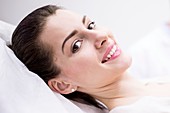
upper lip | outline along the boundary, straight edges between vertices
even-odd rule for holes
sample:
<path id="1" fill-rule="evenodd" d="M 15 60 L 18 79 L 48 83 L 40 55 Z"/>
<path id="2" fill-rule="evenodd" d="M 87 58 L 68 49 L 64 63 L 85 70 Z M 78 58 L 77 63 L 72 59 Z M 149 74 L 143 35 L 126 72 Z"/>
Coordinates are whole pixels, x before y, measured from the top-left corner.
<path id="1" fill-rule="evenodd" d="M 103 63 L 106 58 L 107 58 L 107 54 L 108 55 L 115 44 L 115 42 L 113 43 L 106 48 L 106 52 L 104 54 L 102 60 Z"/>

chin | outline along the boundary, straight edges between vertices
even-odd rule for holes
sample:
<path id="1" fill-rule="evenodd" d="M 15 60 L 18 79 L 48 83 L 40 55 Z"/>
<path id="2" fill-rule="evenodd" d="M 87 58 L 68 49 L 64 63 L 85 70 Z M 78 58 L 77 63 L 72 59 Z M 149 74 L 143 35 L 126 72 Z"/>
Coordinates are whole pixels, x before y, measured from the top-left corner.
<path id="1" fill-rule="evenodd" d="M 121 52 L 121 53 L 118 57 L 113 60 L 111 60 L 107 62 L 106 62 L 103 64 L 109 67 L 109 71 L 110 69 L 112 73 L 123 73 L 131 66 L 132 62 L 132 58 L 129 54 L 125 53 L 122 51 Z"/>
<path id="2" fill-rule="evenodd" d="M 128 54 L 124 54 L 124 60 L 125 58 L 124 63 L 124 65 L 127 70 L 131 65 L 132 63 L 132 57 Z"/>
<path id="3" fill-rule="evenodd" d="M 117 69 L 122 71 L 119 72 L 123 72 L 127 71 L 127 69 L 131 66 L 132 62 L 132 57 L 131 56 L 127 54 L 122 52 L 122 53 L 119 59 L 117 60 L 119 60 L 117 65 Z"/>

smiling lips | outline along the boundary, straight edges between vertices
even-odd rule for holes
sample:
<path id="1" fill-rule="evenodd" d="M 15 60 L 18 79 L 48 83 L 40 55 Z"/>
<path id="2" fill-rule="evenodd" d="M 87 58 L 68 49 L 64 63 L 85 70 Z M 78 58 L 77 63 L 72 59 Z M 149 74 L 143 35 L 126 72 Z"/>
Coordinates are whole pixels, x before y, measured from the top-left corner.
<path id="1" fill-rule="evenodd" d="M 121 52 L 121 51 L 117 45 L 115 44 L 111 45 L 113 46 L 108 47 L 108 50 L 107 48 L 106 52 L 103 57 L 102 62 L 103 63 L 107 62 L 108 61 L 113 60 L 119 56 Z"/>

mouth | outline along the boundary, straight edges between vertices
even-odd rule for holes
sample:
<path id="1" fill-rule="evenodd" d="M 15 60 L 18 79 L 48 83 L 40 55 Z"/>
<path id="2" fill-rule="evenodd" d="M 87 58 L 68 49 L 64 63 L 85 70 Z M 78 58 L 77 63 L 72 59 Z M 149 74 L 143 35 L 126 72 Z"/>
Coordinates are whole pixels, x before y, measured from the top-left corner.
<path id="1" fill-rule="evenodd" d="M 103 63 L 105 63 L 112 60 L 116 59 L 121 53 L 121 51 L 117 44 L 114 43 L 113 45 L 108 47 L 103 57 L 102 62 Z"/>

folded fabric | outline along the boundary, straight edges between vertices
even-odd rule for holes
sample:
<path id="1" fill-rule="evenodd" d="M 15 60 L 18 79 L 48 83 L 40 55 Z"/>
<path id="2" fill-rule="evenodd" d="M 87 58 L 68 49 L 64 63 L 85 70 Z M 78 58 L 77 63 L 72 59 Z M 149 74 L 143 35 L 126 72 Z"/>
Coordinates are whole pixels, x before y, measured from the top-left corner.
<path id="1" fill-rule="evenodd" d="M 11 42 L 10 38 L 11 39 L 10 37 L 12 37 L 12 34 L 15 28 L 15 26 L 0 20 L 0 37 L 4 40 L 6 40 L 4 41 L 8 44 Z"/>
<path id="2" fill-rule="evenodd" d="M 129 105 L 128 105 L 117 107 L 111 110 L 109 113 L 170 113 L 170 108 L 169 110 L 170 104 L 170 98 L 168 97 L 156 97 L 150 96 L 146 96 L 144 97 Z"/>

